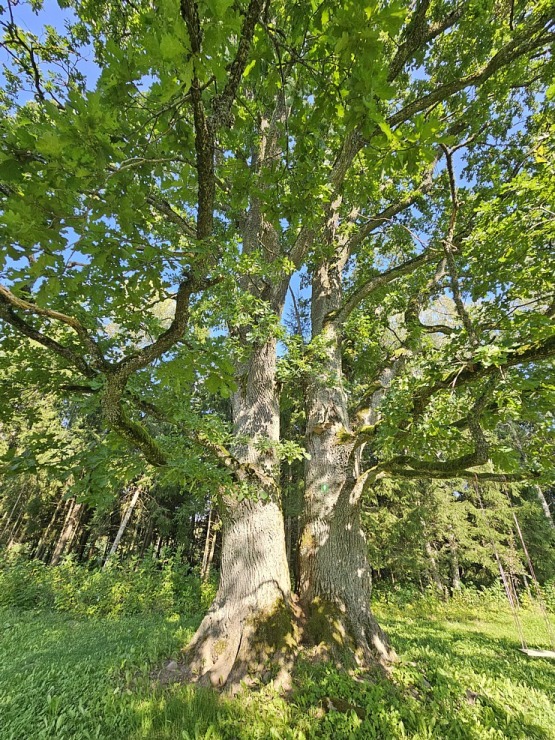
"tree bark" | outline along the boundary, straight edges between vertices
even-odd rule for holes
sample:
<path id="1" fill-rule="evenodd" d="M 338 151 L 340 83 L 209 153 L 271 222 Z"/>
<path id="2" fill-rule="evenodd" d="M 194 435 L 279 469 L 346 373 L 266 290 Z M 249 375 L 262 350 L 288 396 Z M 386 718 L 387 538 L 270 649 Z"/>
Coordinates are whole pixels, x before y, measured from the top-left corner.
<path id="1" fill-rule="evenodd" d="M 449 552 L 450 558 L 451 580 L 451 587 L 452 593 L 454 593 L 461 590 L 462 583 L 461 585 L 460 569 L 458 553 L 458 544 L 454 535 L 451 533 L 449 537 Z"/>
<path id="2" fill-rule="evenodd" d="M 41 535 L 34 554 L 34 557 L 38 559 L 42 559 L 50 545 L 49 544 L 49 537 L 51 532 L 55 525 L 64 503 L 64 496 L 62 492 L 59 498 L 51 518 L 46 528 Z"/>
<path id="3" fill-rule="evenodd" d="M 555 527 L 555 523 L 548 503 L 542 490 L 540 486 L 536 485 L 535 487 L 536 495 L 541 506 L 544 514 L 549 523 L 550 523 L 551 527 Z"/>
<path id="4" fill-rule="evenodd" d="M 114 554 L 115 554 L 137 503 L 141 492 L 140 486 L 137 486 L 118 529 L 116 536 L 104 563 L 103 568 L 105 568 Z"/>
<path id="5" fill-rule="evenodd" d="M 425 551 L 427 556 L 429 567 L 429 574 L 430 580 L 433 584 L 438 594 L 443 597 L 447 596 L 445 586 L 441 578 L 437 562 L 437 552 L 429 541 L 425 541 Z"/>
<path id="6" fill-rule="evenodd" d="M 340 307 L 342 261 L 332 265 L 323 264 L 316 270 L 313 280 L 313 311 L 312 315 L 313 337 L 318 336 L 323 344 L 323 356 L 320 369 L 307 386 L 307 450 L 309 454 L 305 469 L 305 501 L 304 522 L 300 545 L 300 591 L 301 603 L 307 615 L 307 638 L 328 643 L 335 630 L 321 631 L 322 621 L 337 622 L 338 617 L 343 626 L 345 644 L 367 664 L 377 660 L 385 664 L 394 658 L 385 635 L 370 610 L 371 584 L 371 569 L 368 562 L 366 539 L 360 523 L 360 486 L 356 484 L 357 457 L 352 443 L 341 444 L 340 434 L 350 429 L 346 394 L 343 387 L 340 329 L 333 321 L 326 321 L 326 316 Z M 318 625 L 317 635 L 310 635 L 313 624 Z"/>
<path id="7" fill-rule="evenodd" d="M 207 522 L 203 555 L 200 573 L 201 580 L 205 580 L 208 560 L 210 551 L 210 540 L 212 524 L 212 516 L 213 508 L 211 503 L 210 505 Z"/>
<path id="8" fill-rule="evenodd" d="M 201 580 L 207 581 L 209 577 L 214 557 L 218 535 L 219 528 L 217 514 L 208 521 L 209 525 L 213 522 L 212 526 L 208 526 L 205 545 L 205 549 L 201 571 Z"/>
<path id="9" fill-rule="evenodd" d="M 66 517 L 59 537 L 51 559 L 51 565 L 57 565 L 61 557 L 67 549 L 71 546 L 78 524 L 79 519 L 83 505 L 72 499 L 70 502 Z"/>
<path id="10" fill-rule="evenodd" d="M 279 680 L 285 680 L 287 657 L 292 647 L 294 627 L 292 618 L 290 582 L 285 546 L 284 522 L 277 492 L 277 459 L 275 450 L 268 443 L 279 442 L 279 407 L 275 385 L 276 341 L 272 339 L 256 349 L 238 377 L 238 389 L 233 398 L 234 431 L 239 441 L 234 451 L 236 458 L 251 470 L 260 470 L 274 485 L 268 486 L 252 479 L 243 483 L 242 498 L 230 495 L 220 497 L 222 528 L 222 548 L 220 582 L 215 600 L 186 651 L 188 672 L 202 683 L 234 689 L 243 681 L 248 681 L 268 671 L 268 660 L 279 665 L 278 656 L 283 664 Z"/>

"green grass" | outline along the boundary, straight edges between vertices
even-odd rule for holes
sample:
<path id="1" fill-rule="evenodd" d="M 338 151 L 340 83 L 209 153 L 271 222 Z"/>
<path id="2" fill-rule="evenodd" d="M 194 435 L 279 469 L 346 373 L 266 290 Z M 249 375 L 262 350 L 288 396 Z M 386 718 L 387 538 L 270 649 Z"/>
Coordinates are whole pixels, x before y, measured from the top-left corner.
<path id="1" fill-rule="evenodd" d="M 48 611 L 0 610 L 0 740 L 123 738 L 159 738 L 191 740 L 231 740 L 331 738 L 439 738 L 555 738 L 555 662 L 529 658 L 518 652 L 518 642 L 508 609 L 487 601 L 480 605 L 422 603 L 401 608 L 380 603 L 376 608 L 402 659 L 391 680 L 364 681 L 347 675 L 330 665 L 299 665 L 292 696 L 286 701 L 267 689 L 231 700 L 183 685 L 160 688 L 151 676 L 154 667 L 166 658 L 176 656 L 196 625 L 177 616 L 79 617 Z M 524 619 L 529 644 L 546 644 L 541 618 L 529 611 Z M 329 700 L 345 699 L 355 709 L 323 711 Z"/>

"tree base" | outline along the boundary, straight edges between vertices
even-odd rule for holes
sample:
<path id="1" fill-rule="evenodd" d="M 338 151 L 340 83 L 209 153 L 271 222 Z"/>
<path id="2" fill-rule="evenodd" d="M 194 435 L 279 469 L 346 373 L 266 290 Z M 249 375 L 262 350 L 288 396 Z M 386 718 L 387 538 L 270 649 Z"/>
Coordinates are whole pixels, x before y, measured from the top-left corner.
<path id="1" fill-rule="evenodd" d="M 335 604 L 317 599 L 302 610 L 294 597 L 287 603 L 280 599 L 271 609 L 255 614 L 236 611 L 231 616 L 228 609 L 212 608 L 203 620 L 191 642 L 183 651 L 183 656 L 179 664 L 172 660 L 157 676 L 164 683 L 177 681 L 209 686 L 234 694 L 243 686 L 248 687 L 262 686 L 272 682 L 276 689 L 286 692 L 291 688 L 295 665 L 298 660 L 317 661 L 330 661 L 345 670 L 387 671 L 396 658 L 396 654 L 389 646 L 385 635 L 369 610 L 363 615 L 349 616 Z"/>
<path id="2" fill-rule="evenodd" d="M 396 653 L 390 646 L 386 635 L 368 608 L 355 613 L 349 612 L 335 603 L 317 597 L 304 608 L 303 645 L 317 654 L 322 654 L 347 669 L 374 669 L 378 667 L 387 670 L 397 659 Z"/>
<path id="3" fill-rule="evenodd" d="M 217 688 L 224 688 L 233 694 L 243 685 L 249 686 L 274 682 L 278 687 L 287 688 L 291 669 L 299 644 L 299 611 L 293 602 L 287 604 L 280 599 L 269 609 L 255 613 L 250 610 L 236 610 L 230 616 L 229 609 L 221 608 L 211 609 L 203 620 L 191 642 L 183 651 L 183 662 L 180 679 Z"/>

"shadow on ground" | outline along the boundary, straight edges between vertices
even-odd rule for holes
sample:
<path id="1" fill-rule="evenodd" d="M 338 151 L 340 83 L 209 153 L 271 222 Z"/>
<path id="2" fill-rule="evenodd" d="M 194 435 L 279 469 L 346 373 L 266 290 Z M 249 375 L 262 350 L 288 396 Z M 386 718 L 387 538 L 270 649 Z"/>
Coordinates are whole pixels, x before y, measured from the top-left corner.
<path id="1" fill-rule="evenodd" d="M 555 666 L 544 660 L 532 660 L 518 652 L 518 643 L 508 636 L 484 633 L 475 621 L 468 624 L 397 617 L 384 620 L 402 657 L 390 680 L 350 676 L 330 664 L 309 664 L 300 662 L 296 670 L 293 692 L 287 701 L 274 694 L 268 687 L 233 700 L 205 691 L 179 685 L 157 690 L 156 698 L 136 705 L 138 738 L 189 738 L 198 740 L 251 740 L 270 738 L 289 738 L 299 740 L 307 738 L 359 738 L 363 739 L 426 738 L 473 740 L 477 738 L 513 738 L 547 740 L 555 738 L 555 708 L 553 704 L 555 681 Z M 486 623 L 490 632 L 497 632 L 493 621 Z M 501 619 L 502 632 L 507 633 L 507 622 Z"/>

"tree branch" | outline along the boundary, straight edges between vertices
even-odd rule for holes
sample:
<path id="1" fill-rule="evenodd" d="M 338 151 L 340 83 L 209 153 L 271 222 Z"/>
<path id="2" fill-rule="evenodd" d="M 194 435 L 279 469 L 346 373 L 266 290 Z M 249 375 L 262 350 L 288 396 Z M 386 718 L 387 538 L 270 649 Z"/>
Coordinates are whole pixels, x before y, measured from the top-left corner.
<path id="1" fill-rule="evenodd" d="M 266 5 L 266 0 L 250 0 L 244 19 L 242 27 L 236 54 L 233 61 L 228 67 L 228 78 L 223 91 L 214 101 L 212 106 L 213 112 L 213 122 L 215 126 L 221 124 L 229 126 L 233 124 L 230 118 L 230 111 L 237 94 L 240 83 L 247 64 L 255 28 Z"/>
<path id="2" fill-rule="evenodd" d="M 550 15 L 547 13 L 538 17 L 536 21 L 520 31 L 496 53 L 482 69 L 474 73 L 441 85 L 430 93 L 413 101 L 386 119 L 389 126 L 393 127 L 402 123 L 418 113 L 468 87 L 479 85 L 486 81 L 502 68 L 507 66 L 525 54 L 547 44 L 555 39 L 555 34 L 546 32 L 546 28 L 554 24 Z"/>
<path id="3" fill-rule="evenodd" d="M 422 413 L 434 394 L 440 390 L 457 388 L 481 378 L 493 375 L 503 369 L 533 362 L 537 362 L 555 357 L 555 335 L 545 340 L 537 343 L 533 346 L 526 345 L 526 349 L 517 348 L 513 350 L 508 350 L 506 360 L 498 365 L 486 365 L 482 362 L 470 361 L 457 370 L 450 372 L 445 378 L 422 389 L 416 394 L 413 405 L 414 412 L 418 414 Z"/>
<path id="4" fill-rule="evenodd" d="M 348 240 L 347 244 L 350 254 L 374 231 L 397 215 L 416 203 L 421 196 L 427 194 L 431 189 L 433 185 L 433 173 L 435 166 L 439 160 L 436 159 L 426 173 L 419 188 L 415 192 L 403 199 L 395 203 L 388 206 L 377 215 L 371 218 Z"/>
<path id="5" fill-rule="evenodd" d="M 421 266 L 429 262 L 435 256 L 435 252 L 427 251 L 422 254 L 408 260 L 401 264 L 390 269 L 371 279 L 356 289 L 337 312 L 330 313 L 326 318 L 327 321 L 332 321 L 338 324 L 344 323 L 352 311 L 366 298 L 373 292 L 382 287 L 399 278 L 412 273 Z"/>
<path id="6" fill-rule="evenodd" d="M 41 307 L 31 302 L 18 297 L 4 286 L 0 285 L 0 301 L 6 305 L 28 312 L 62 322 L 72 328 L 76 333 L 87 351 L 91 354 L 95 361 L 95 365 L 101 370 L 106 370 L 109 366 L 96 342 L 92 339 L 84 326 L 75 318 L 54 310 Z M 59 347 L 63 346 L 52 340 L 51 341 Z M 6 318 L 6 320 L 13 324 L 13 320 Z M 59 350 L 56 351 L 60 354 Z"/>
<path id="7" fill-rule="evenodd" d="M 146 199 L 147 203 L 160 213 L 168 218 L 168 220 L 175 224 L 184 235 L 191 238 L 196 238 L 196 230 L 193 224 L 192 224 L 175 211 L 165 199 L 150 195 Z"/>
<path id="8" fill-rule="evenodd" d="M 396 53 L 391 63 L 388 75 L 388 82 L 393 81 L 399 74 L 407 62 L 412 59 L 415 53 L 421 48 L 454 25 L 462 17 L 464 8 L 462 4 L 451 12 L 442 20 L 429 26 L 426 22 L 426 15 L 430 5 L 430 0 L 419 0 L 403 35 L 403 40 Z"/>

